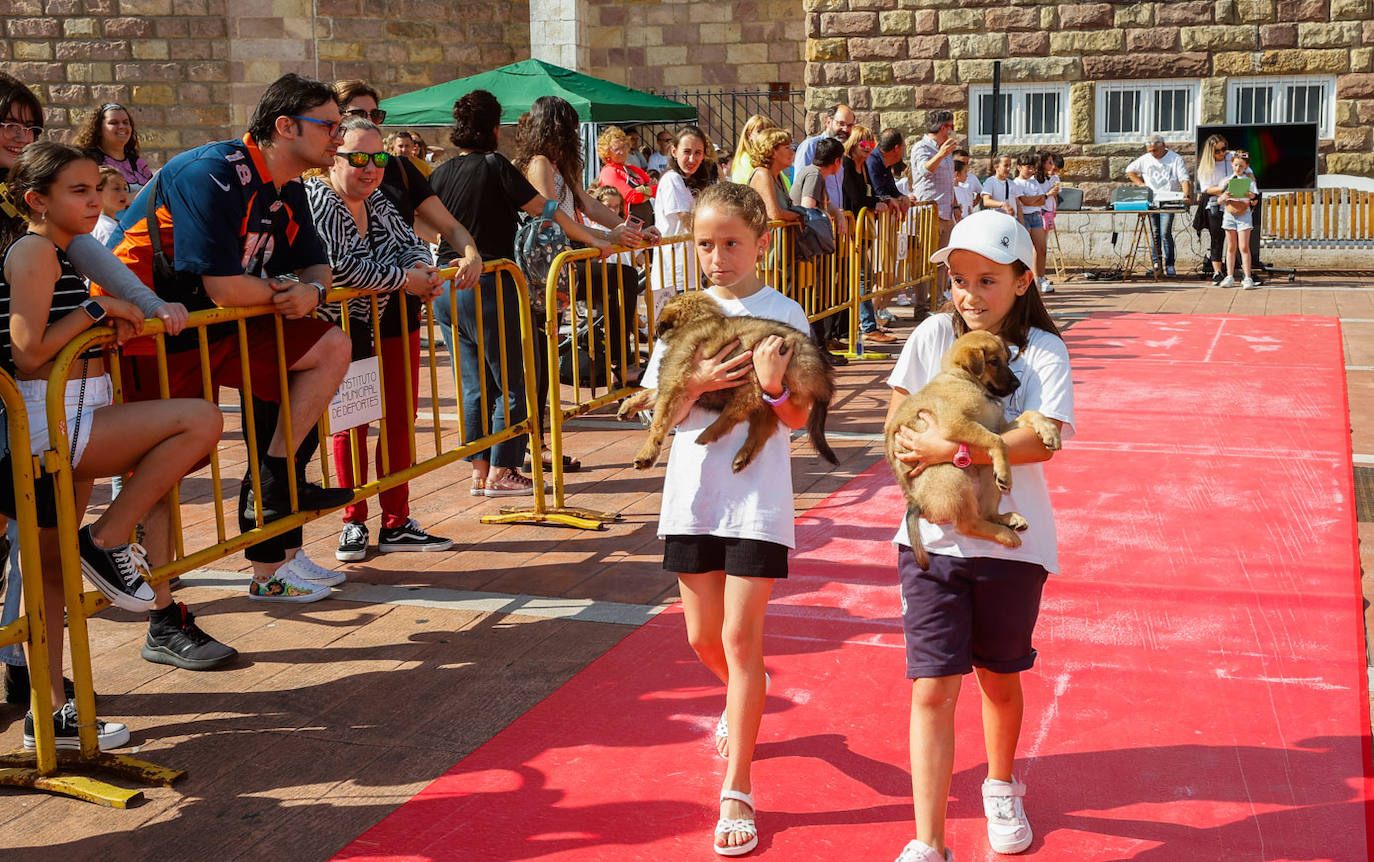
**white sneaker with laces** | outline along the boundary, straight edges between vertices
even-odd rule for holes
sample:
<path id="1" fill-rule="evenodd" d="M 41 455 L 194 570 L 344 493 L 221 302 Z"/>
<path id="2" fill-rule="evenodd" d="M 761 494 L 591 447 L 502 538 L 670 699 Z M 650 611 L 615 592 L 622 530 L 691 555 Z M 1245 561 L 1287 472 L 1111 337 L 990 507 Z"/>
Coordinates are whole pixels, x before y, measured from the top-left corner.
<path id="1" fill-rule="evenodd" d="M 943 855 L 928 845 L 918 840 L 911 840 L 903 849 L 896 862 L 953 862 L 952 850 L 947 847 Z"/>
<path id="2" fill-rule="evenodd" d="M 298 549 L 293 559 L 295 570 L 303 579 L 313 584 L 329 587 L 341 584 L 346 581 L 346 572 L 328 569 L 316 563 L 308 558 L 303 549 Z"/>
<path id="3" fill-rule="evenodd" d="M 1235 281 L 1233 277 L 1227 274 L 1217 285 L 1218 287 L 1225 288 L 1235 287 Z"/>
<path id="4" fill-rule="evenodd" d="M 1257 286 L 1252 277 L 1244 277 L 1242 284 L 1242 289 L 1249 290 L 1256 289 Z"/>
<path id="5" fill-rule="evenodd" d="M 988 779 L 982 784 L 982 791 L 989 843 L 994 851 L 1000 854 L 1014 854 L 1022 852 L 1031 845 L 1033 837 L 1031 828 L 1022 803 L 1027 787 L 1013 777 L 1012 782 Z"/>
<path id="6" fill-rule="evenodd" d="M 332 592 L 330 587 L 306 579 L 300 571 L 301 567 L 297 558 L 292 558 L 281 565 L 267 581 L 261 582 L 255 579 L 249 583 L 249 598 L 253 600 L 296 603 L 309 603 L 328 598 Z"/>

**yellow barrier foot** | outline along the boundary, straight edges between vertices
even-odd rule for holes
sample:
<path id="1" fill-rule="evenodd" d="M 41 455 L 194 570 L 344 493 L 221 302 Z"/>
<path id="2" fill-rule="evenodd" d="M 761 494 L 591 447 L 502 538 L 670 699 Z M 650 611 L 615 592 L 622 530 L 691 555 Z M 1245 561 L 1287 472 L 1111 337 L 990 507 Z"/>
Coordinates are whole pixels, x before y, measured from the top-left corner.
<path id="1" fill-rule="evenodd" d="M 97 771 L 110 773 L 125 780 L 143 784 L 169 786 L 185 777 L 185 771 L 167 768 L 131 757 L 102 752 L 91 758 L 84 758 L 79 751 L 57 751 L 57 762 L 63 772 L 42 776 L 34 766 L 35 754 L 32 750 L 22 749 L 0 756 L 0 785 L 29 788 L 58 794 L 114 808 L 124 808 L 143 800 L 143 791 L 126 789 L 75 772 L 81 771 Z"/>
<path id="2" fill-rule="evenodd" d="M 480 520 L 485 524 L 528 523 L 550 523 L 585 530 L 603 530 L 608 523 L 620 520 L 619 514 L 602 513 L 565 508 L 541 512 L 516 506 L 501 507 L 499 514 L 482 516 Z"/>
<path id="3" fill-rule="evenodd" d="M 869 352 L 862 353 L 850 352 L 845 352 L 843 355 L 850 360 L 868 360 L 889 359 L 893 358 L 893 354 Z"/>
<path id="4" fill-rule="evenodd" d="M 126 789 L 83 776 L 62 774 L 43 776 L 34 769 L 7 768 L 0 770 L 0 785 L 35 789 L 114 808 L 126 808 L 143 800 L 143 791 Z"/>

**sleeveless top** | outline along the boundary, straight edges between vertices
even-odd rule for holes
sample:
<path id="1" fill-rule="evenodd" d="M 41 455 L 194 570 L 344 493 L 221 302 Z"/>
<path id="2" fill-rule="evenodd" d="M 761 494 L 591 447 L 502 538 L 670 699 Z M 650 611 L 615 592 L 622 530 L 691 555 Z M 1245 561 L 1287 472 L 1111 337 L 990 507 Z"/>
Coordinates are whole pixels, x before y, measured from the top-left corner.
<path id="1" fill-rule="evenodd" d="M 81 303 L 90 298 L 89 286 L 71 262 L 64 250 L 54 245 L 60 268 L 60 274 L 53 288 L 52 302 L 46 325 L 51 325 L 79 307 Z M 14 368 L 10 330 L 10 311 L 12 287 L 8 282 L 0 262 L 0 361 L 7 370 L 13 372 Z M 101 355 L 100 347 L 95 347 L 82 354 L 82 358 L 95 358 Z M 14 247 L 12 243 L 5 253 L 5 262 Z"/>

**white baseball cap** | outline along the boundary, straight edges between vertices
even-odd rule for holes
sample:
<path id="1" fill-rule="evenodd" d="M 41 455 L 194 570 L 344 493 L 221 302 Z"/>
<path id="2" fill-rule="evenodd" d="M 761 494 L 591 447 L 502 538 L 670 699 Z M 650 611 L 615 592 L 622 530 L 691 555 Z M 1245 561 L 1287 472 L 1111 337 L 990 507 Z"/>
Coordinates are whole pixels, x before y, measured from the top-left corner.
<path id="1" fill-rule="evenodd" d="M 1011 216 L 1003 212 L 984 209 L 964 218 L 952 228 L 948 245 L 933 254 L 930 259 L 935 264 L 945 263 L 953 250 L 968 250 L 998 263 L 1009 264 L 1018 259 L 1033 271 L 1035 266 L 1035 249 L 1027 229 Z"/>

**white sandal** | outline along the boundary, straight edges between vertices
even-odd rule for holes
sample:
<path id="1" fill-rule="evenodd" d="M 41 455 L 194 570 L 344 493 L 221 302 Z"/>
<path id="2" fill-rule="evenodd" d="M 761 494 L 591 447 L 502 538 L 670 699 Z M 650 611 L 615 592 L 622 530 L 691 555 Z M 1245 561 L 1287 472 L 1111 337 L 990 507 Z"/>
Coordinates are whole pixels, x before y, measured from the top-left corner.
<path id="1" fill-rule="evenodd" d="M 758 836 L 754 817 L 733 819 L 722 817 L 718 820 L 714 833 L 713 848 L 718 855 L 727 856 L 739 856 L 749 853 L 758 846 Z M 751 794 L 740 791 L 726 789 L 721 791 L 720 801 L 733 800 L 741 802 L 750 807 L 751 814 L 754 814 L 754 801 Z M 743 844 L 733 846 L 721 845 L 718 840 L 732 833 L 746 833 L 751 837 Z"/>
<path id="2" fill-rule="evenodd" d="M 728 741 L 729 731 L 726 711 L 722 711 L 721 715 L 716 726 L 714 738 L 718 754 L 723 757 L 728 758 L 728 753 L 721 753 L 720 742 L 723 740 Z M 771 676 L 765 671 L 765 693 L 766 695 L 771 687 Z"/>

